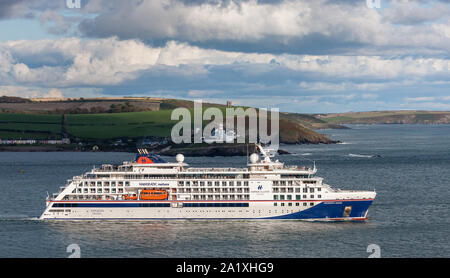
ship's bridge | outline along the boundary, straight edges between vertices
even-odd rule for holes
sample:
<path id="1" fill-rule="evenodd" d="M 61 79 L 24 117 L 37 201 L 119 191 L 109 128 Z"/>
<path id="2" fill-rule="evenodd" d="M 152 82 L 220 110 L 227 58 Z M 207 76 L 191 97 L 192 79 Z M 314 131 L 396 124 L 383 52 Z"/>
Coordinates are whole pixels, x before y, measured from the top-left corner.
<path id="1" fill-rule="evenodd" d="M 285 168 L 283 163 L 277 161 L 273 162 L 268 162 L 260 161 L 262 162 L 258 162 L 248 163 L 247 166 L 249 167 L 251 171 L 255 171 L 274 170 L 281 170 Z"/>
<path id="2" fill-rule="evenodd" d="M 314 168 L 294 166 L 287 166 L 277 160 L 272 162 L 271 157 L 272 157 L 269 152 L 259 144 L 256 145 L 260 151 L 261 157 L 258 153 L 253 153 L 250 157 L 250 163 L 247 164 L 251 172 L 263 171 L 286 172 L 298 172 L 302 174 L 316 174 L 317 170 L 314 163 Z"/>

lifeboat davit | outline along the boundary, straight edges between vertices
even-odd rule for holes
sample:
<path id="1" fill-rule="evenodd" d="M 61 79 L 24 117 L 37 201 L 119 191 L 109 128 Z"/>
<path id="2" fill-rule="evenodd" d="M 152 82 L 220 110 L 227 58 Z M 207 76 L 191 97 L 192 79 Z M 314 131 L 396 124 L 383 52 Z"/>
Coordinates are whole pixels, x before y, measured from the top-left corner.
<path id="1" fill-rule="evenodd" d="M 143 200 L 164 200 L 168 198 L 168 193 L 164 190 L 142 190 L 140 195 L 140 199 Z"/>

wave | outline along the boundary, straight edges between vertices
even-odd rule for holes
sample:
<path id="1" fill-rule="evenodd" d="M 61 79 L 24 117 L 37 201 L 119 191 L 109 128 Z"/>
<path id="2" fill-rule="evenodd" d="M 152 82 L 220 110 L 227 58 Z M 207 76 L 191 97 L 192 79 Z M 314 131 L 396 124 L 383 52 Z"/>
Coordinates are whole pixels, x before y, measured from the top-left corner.
<path id="1" fill-rule="evenodd" d="M 356 154 L 348 154 L 348 156 L 352 157 L 367 158 L 382 157 L 379 155 L 372 155 Z"/>
<path id="2" fill-rule="evenodd" d="M 304 153 L 298 154 L 300 153 L 295 153 L 291 155 L 298 156 L 309 156 L 313 154 L 311 153 Z"/>
<path id="3" fill-rule="evenodd" d="M 335 144 L 344 145 L 349 145 L 354 143 L 344 142 L 340 142 Z"/>

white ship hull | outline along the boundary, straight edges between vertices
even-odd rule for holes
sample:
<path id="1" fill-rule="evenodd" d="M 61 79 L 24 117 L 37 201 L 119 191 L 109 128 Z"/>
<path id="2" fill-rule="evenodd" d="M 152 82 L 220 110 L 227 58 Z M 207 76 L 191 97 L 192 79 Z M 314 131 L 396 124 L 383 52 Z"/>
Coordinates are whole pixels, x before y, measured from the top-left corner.
<path id="1" fill-rule="evenodd" d="M 293 202 L 284 202 L 285 206 L 273 207 L 273 201 L 261 202 L 229 202 L 225 203 L 203 202 L 190 202 L 186 203 L 180 202 L 126 202 L 125 205 L 123 201 L 115 202 L 59 202 L 51 203 L 41 218 L 46 219 L 144 219 L 152 220 L 167 219 L 293 219 L 334 221 L 341 220 L 366 220 L 368 209 L 374 199 L 363 199 L 361 200 L 350 200 L 342 201 L 338 200 Z M 345 208 L 350 206 L 353 210 L 345 217 Z M 53 207 L 56 203 L 58 207 Z"/>

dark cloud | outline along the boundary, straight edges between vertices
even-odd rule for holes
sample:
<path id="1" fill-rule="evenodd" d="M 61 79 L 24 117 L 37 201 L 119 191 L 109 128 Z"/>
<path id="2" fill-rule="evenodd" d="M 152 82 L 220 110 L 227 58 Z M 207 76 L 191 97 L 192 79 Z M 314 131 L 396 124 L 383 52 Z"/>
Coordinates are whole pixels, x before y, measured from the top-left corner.
<path id="1" fill-rule="evenodd" d="M 31 18 L 31 14 L 25 15 L 21 12 L 19 11 L 18 7 L 24 3 L 26 1 L 22 0 L 0 0 L 0 19 L 7 19 L 14 18 L 19 16 L 22 17 L 26 16 Z"/>
<path id="2" fill-rule="evenodd" d="M 291 38 L 286 41 L 284 38 L 275 36 L 269 36 L 262 39 L 257 43 L 251 42 L 230 41 L 226 42 L 215 41 L 197 42 L 197 45 L 204 48 L 218 49 L 226 51 L 237 51 L 251 53 L 268 53 L 279 54 L 283 53 L 315 55 L 327 55 L 349 53 L 354 52 L 355 48 L 369 47 L 370 46 L 359 42 L 344 41 L 335 36 L 327 36 L 318 33 L 314 33 L 300 38 Z"/>
<path id="3" fill-rule="evenodd" d="M 170 40 L 174 40 L 186 42 L 203 47 L 231 51 L 277 53 L 313 54 L 346 52 L 357 47 L 363 47 L 364 43 L 354 36 L 349 36 L 350 31 L 348 26 L 324 32 L 313 32 L 314 26 L 289 26 L 295 29 L 305 29 L 301 35 L 280 29 L 272 32 L 286 33 L 281 35 L 267 33 L 263 30 L 257 28 L 254 32 L 259 32 L 263 35 L 253 34 L 242 35 L 241 33 L 256 27 L 244 26 L 251 23 L 251 12 L 247 11 L 248 19 L 244 16 L 239 30 L 216 28 L 208 26 L 189 25 L 188 16 L 184 12 L 192 12 L 189 8 L 202 4 L 221 3 L 224 12 L 229 11 L 231 2 L 239 5 L 249 1 L 231 1 L 197 0 L 195 1 L 174 1 L 166 8 L 162 10 L 163 14 L 151 12 L 151 5 L 143 6 L 138 9 L 149 9 L 146 20 L 141 18 L 144 14 L 135 10 L 137 6 L 143 5 L 142 1 L 129 2 L 118 4 L 117 9 L 109 13 L 101 13 L 97 17 L 84 20 L 79 26 L 81 33 L 88 37 L 99 38 L 117 36 L 122 39 L 131 39 L 138 38 L 152 45 L 163 45 Z M 258 1 L 259 5 L 264 4 L 270 4 L 276 6 L 286 1 Z M 283 22 L 283 13 L 290 13 L 285 7 L 278 15 Z M 205 23 L 214 22 L 214 18 L 204 18 Z M 290 19 L 283 24 L 294 24 L 295 19 Z M 175 3 L 183 3 L 186 8 L 181 8 Z M 229 22 L 230 28 L 237 23 Z M 213 32 L 217 32 L 215 36 L 210 37 Z M 302 17 L 300 10 L 298 18 Z"/>
<path id="4" fill-rule="evenodd" d="M 81 33 L 86 37 L 97 38 L 116 36 L 122 39 L 139 39 L 151 45 L 164 45 L 167 41 L 174 40 L 184 42 L 202 47 L 231 51 L 269 53 L 315 54 L 340 54 L 349 55 L 353 54 L 388 55 L 392 52 L 405 51 L 418 51 L 423 53 L 440 51 L 448 52 L 448 45 L 436 29 L 426 24 L 447 17 L 450 7 L 442 8 L 435 6 L 436 1 L 432 1 L 430 7 L 424 8 L 417 5 L 407 11 L 393 4 L 383 11 L 384 15 L 366 7 L 365 1 L 342 0 L 321 2 L 307 1 L 260 1 L 256 2 L 250 1 L 221 1 L 217 0 L 173 1 L 163 6 L 156 1 L 142 1 L 117 2 L 108 12 L 101 12 L 95 17 L 83 20 L 78 27 Z M 414 29 L 400 29 L 396 24 L 414 24 L 418 26 Z M 415 46 L 404 40 L 413 37 Z M 206 10 L 203 5 L 209 5 Z"/>
<path id="5" fill-rule="evenodd" d="M 57 10 L 66 9 L 66 0 L 33 0 L 29 1 L 25 0 L 0 0 L 0 19 L 28 18 L 32 18 L 36 17 L 37 13 L 48 10 Z"/>
<path id="6" fill-rule="evenodd" d="M 49 33 L 60 35 L 71 33 L 91 38 L 103 38 L 115 36 L 121 39 L 139 39 L 150 45 L 161 46 L 172 40 L 184 42 L 201 47 L 229 51 L 268 53 L 317 54 L 334 54 L 391 55 L 391 53 L 414 52 L 431 55 L 448 53 L 448 39 L 442 36 L 438 28 L 431 28 L 430 23 L 440 19 L 444 24 L 449 15 L 450 7 L 443 8 L 435 7 L 450 2 L 445 0 L 426 1 L 419 0 L 410 2 L 416 8 L 407 10 L 397 6 L 399 2 L 393 2 L 379 14 L 367 8 L 365 0 L 338 0 L 314 1 L 260 0 L 256 2 L 249 0 L 176 0 L 165 2 L 142 0 L 82 0 L 82 9 L 74 9 L 79 18 L 65 16 L 68 11 L 65 0 L 54 1 L 50 0 L 0 0 L 0 19 L 39 16 L 42 25 Z M 399 29 L 397 25 L 415 25 L 413 29 Z M 203 5 L 209 8 L 204 10 L 194 9 Z M 408 43 L 407 38 L 414 38 L 414 44 Z M 416 3 L 430 3 L 425 8 Z"/>

